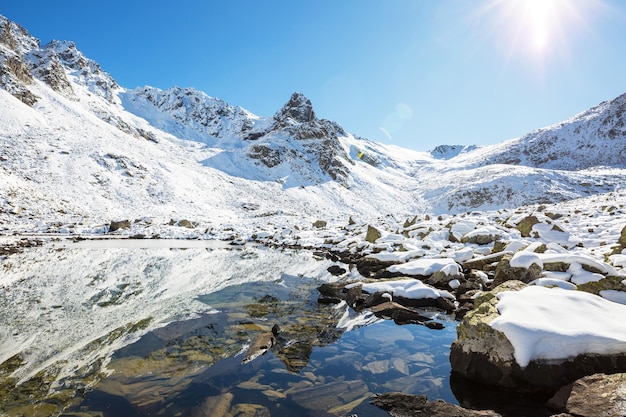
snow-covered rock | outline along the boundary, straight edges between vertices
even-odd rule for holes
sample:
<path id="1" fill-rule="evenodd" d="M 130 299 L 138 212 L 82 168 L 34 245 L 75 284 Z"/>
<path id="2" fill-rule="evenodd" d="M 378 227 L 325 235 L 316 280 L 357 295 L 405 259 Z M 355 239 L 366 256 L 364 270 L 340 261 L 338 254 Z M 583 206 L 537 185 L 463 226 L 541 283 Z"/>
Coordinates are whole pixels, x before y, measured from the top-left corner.
<path id="1" fill-rule="evenodd" d="M 476 301 L 476 308 L 467 314 L 458 328 L 458 338 L 453 344 L 451 351 L 452 371 L 465 377 L 485 384 L 520 391 L 540 392 L 547 394 L 556 392 L 559 388 L 584 376 L 596 373 L 626 372 L 626 342 L 623 316 L 626 312 L 625 306 L 585 292 L 538 286 L 526 286 L 518 281 L 509 281 Z"/>

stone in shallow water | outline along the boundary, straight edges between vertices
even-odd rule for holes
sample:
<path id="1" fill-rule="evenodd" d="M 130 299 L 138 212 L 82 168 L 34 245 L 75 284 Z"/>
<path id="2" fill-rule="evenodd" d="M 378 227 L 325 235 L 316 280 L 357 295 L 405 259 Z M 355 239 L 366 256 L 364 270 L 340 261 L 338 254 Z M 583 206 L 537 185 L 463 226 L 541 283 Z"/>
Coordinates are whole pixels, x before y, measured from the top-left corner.
<path id="1" fill-rule="evenodd" d="M 245 417 L 270 417 L 271 415 L 270 411 L 265 407 L 261 405 L 255 404 L 237 404 L 232 407 L 231 412 L 228 416 Z"/>
<path id="2" fill-rule="evenodd" d="M 426 396 L 413 395 L 409 395 L 397 393 L 388 393 L 375 396 L 371 402 L 378 407 L 389 412 L 393 416 L 419 416 L 442 417 L 448 417 L 452 416 L 459 417 L 500 417 L 500 414 L 493 411 L 481 411 L 465 409 L 459 406 L 446 403 L 442 401 L 437 401 L 429 402 Z"/>
<path id="3" fill-rule="evenodd" d="M 230 415 L 229 412 L 231 404 L 234 398 L 234 395 L 230 393 L 225 393 L 220 395 L 207 397 L 199 406 L 193 408 L 191 412 L 191 417 L 225 417 Z"/>
<path id="4" fill-rule="evenodd" d="M 341 407 L 364 396 L 368 393 L 368 386 L 362 381 L 338 381 L 323 385 L 310 387 L 292 391 L 288 396 L 297 404 L 307 409 L 314 410 L 328 410 L 334 408 Z"/>
<path id="5" fill-rule="evenodd" d="M 369 363 L 363 367 L 363 370 L 367 371 L 375 375 L 388 372 L 389 370 L 389 360 L 378 360 L 380 361 L 375 361 Z"/>

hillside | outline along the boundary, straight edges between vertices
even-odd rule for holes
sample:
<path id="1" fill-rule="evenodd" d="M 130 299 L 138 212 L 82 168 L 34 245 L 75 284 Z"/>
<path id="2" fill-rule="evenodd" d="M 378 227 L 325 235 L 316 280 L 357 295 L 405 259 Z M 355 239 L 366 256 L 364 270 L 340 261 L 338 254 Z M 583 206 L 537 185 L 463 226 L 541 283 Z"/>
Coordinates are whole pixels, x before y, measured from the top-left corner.
<path id="1" fill-rule="evenodd" d="M 366 220 L 390 215 L 400 217 L 423 213 L 453 213 L 515 207 L 526 204 L 557 202 L 614 191 L 626 179 L 624 125 L 625 96 L 602 104 L 567 121 L 497 145 L 481 147 L 442 146 L 430 153 L 413 151 L 360 138 L 347 132 L 336 122 L 317 118 L 312 103 L 303 94 L 294 93 L 274 115 L 261 117 L 192 88 L 157 89 L 152 87 L 124 88 L 70 41 L 52 41 L 44 45 L 16 24 L 0 16 L 0 194 L 0 227 L 7 233 L 101 233 L 107 231 L 112 220 L 131 220 L 131 233 L 167 236 L 215 237 L 243 227 L 265 225 L 269 220 L 288 226 L 308 227 L 317 219 L 343 224 L 350 216 Z"/>

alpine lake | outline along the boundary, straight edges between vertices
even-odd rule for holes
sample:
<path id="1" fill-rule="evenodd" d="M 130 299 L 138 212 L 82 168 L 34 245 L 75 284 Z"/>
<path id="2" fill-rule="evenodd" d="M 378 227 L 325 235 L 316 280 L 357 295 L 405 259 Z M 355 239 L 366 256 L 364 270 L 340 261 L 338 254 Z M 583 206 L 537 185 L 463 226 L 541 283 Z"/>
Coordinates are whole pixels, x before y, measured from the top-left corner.
<path id="1" fill-rule="evenodd" d="M 333 263 L 308 251 L 280 250 L 251 246 L 230 246 L 223 242 L 146 240 L 119 240 L 53 241 L 3 257 L 0 281 L 0 416 L 130 417 L 139 416 L 385 416 L 389 415 L 368 402 L 374 394 L 397 391 L 459 404 L 450 387 L 449 348 L 456 335 L 456 321 L 439 311 L 424 311 L 444 326 L 438 330 L 415 324 L 403 325 L 350 310 L 345 304 L 331 305 L 319 304 L 317 287 L 324 282 L 356 278 L 348 272 L 348 278 L 333 277 L 327 270 Z"/>

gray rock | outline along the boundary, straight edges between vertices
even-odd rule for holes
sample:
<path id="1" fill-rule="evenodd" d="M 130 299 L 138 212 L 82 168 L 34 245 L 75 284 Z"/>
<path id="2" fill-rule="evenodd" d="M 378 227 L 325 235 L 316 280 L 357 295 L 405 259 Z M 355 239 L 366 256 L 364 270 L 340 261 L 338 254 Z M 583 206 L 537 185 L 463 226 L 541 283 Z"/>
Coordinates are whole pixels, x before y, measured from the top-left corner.
<path id="1" fill-rule="evenodd" d="M 523 219 L 517 223 L 516 227 L 520 232 L 523 238 L 524 237 L 530 237 L 531 235 L 532 229 L 535 224 L 539 223 L 538 217 L 534 216 L 528 216 Z"/>
<path id="2" fill-rule="evenodd" d="M 501 284 L 506 281 L 515 280 L 527 283 L 541 277 L 543 271 L 541 267 L 533 263 L 529 268 L 513 267 L 510 266 L 510 260 L 512 259 L 512 255 L 504 255 L 499 262 L 496 268 L 494 278 L 493 285 L 496 286 Z"/>
<path id="3" fill-rule="evenodd" d="M 368 226 L 365 238 L 366 241 L 371 243 L 375 243 L 377 239 L 379 239 L 382 235 L 380 231 L 374 227 L 370 225 L 368 225 Z"/>
<path id="4" fill-rule="evenodd" d="M 612 375 L 596 374 L 584 377 L 578 380 L 564 389 L 570 392 L 565 405 L 565 411 L 576 416 L 585 417 L 621 417 L 626 416 L 626 374 L 621 373 Z"/>
<path id="5" fill-rule="evenodd" d="M 230 416 L 229 410 L 235 395 L 229 393 L 225 393 L 220 395 L 208 397 L 198 406 L 194 407 L 191 411 L 191 417 L 203 417 L 207 416 L 222 417 Z"/>
<path id="6" fill-rule="evenodd" d="M 313 223 L 313 227 L 317 228 L 319 229 L 324 228 L 327 226 L 327 222 L 323 220 L 318 220 Z"/>
<path id="7" fill-rule="evenodd" d="M 112 232 L 122 229 L 130 229 L 131 225 L 131 224 L 130 220 L 123 220 L 119 221 L 112 221 L 110 222 L 109 231 Z"/>
<path id="8" fill-rule="evenodd" d="M 363 381 L 356 380 L 352 381 L 340 381 L 308 387 L 290 392 L 288 397 L 297 404 L 309 410 L 317 410 L 326 411 L 346 404 L 364 397 L 368 394 L 368 387 Z"/>
<path id="9" fill-rule="evenodd" d="M 453 372 L 486 385 L 492 385 L 515 389 L 517 385 L 512 376 L 513 368 L 516 364 L 513 354 L 514 350 L 512 345 L 503 333 L 494 329 L 488 324 L 499 316 L 496 306 L 498 301 L 496 296 L 499 292 L 523 289 L 527 285 L 519 281 L 508 281 L 495 289 L 476 298 L 474 304 L 474 309 L 465 315 L 463 320 L 457 328 L 457 339 L 452 343 L 450 359 Z"/>

